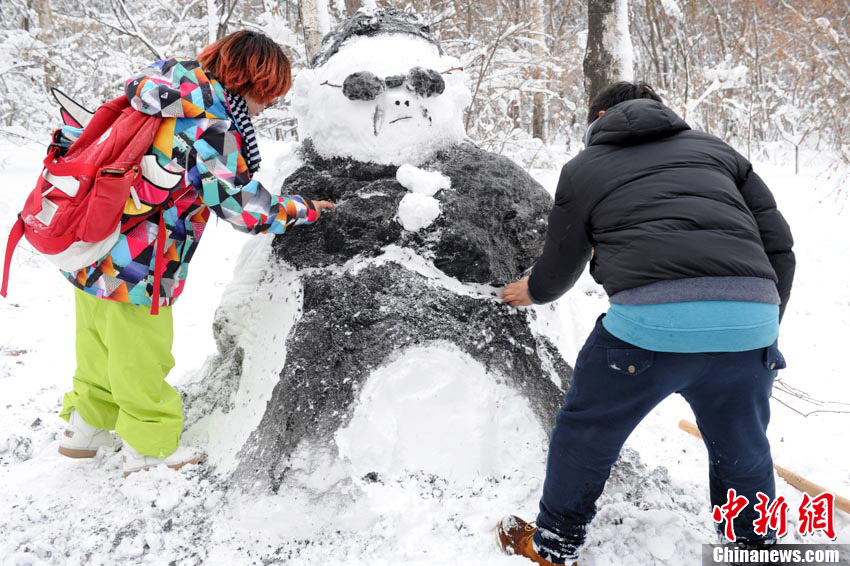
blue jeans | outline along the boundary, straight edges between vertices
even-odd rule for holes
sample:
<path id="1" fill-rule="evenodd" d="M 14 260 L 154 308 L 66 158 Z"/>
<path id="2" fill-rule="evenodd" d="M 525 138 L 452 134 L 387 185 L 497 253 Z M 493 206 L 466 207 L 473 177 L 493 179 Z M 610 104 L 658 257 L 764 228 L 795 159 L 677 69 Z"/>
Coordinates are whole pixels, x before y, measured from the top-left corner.
<path id="1" fill-rule="evenodd" d="M 699 353 L 668 353 L 645 350 L 618 339 L 603 328 L 600 319 L 578 356 L 571 385 L 552 432 L 546 475 L 534 543 L 539 554 L 554 563 L 562 564 L 576 559 L 585 538 L 586 530 L 596 511 L 595 503 L 601 493 L 623 445 L 633 430 L 653 408 L 672 393 L 680 393 L 692 408 L 709 453 L 709 480 L 711 505 L 724 505 L 730 488 L 749 499 L 750 505 L 734 521 L 736 536 L 752 543 L 769 542 L 774 535 L 759 536 L 752 533 L 757 491 L 773 499 L 775 491 L 772 461 L 766 431 L 770 415 L 769 400 L 776 371 L 786 366 L 776 344 L 766 348 L 741 352 Z"/>

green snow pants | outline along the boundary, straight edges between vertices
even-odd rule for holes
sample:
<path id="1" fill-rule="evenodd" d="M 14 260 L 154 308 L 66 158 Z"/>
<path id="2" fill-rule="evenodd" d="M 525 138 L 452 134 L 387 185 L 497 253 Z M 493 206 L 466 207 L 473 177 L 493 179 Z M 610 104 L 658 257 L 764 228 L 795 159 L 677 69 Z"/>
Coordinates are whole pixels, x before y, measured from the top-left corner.
<path id="1" fill-rule="evenodd" d="M 76 318 L 76 368 L 73 390 L 65 394 L 60 416 L 67 421 L 74 408 L 86 423 L 102 429 L 114 430 L 131 446 L 142 454 L 164 459 L 178 448 L 183 425 L 182 400 L 178 392 L 164 380 L 175 363 L 171 351 L 173 339 L 173 321 L 171 307 L 161 307 L 158 316 L 151 315 L 149 308 L 102 299 L 75 288 Z"/>

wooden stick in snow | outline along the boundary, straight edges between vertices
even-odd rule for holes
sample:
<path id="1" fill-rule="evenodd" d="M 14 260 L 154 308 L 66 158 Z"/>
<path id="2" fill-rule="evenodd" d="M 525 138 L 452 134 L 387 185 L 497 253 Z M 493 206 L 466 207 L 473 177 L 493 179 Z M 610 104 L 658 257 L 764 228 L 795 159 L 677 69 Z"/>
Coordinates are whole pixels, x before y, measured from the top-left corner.
<path id="1" fill-rule="evenodd" d="M 779 476 L 792 486 L 801 491 L 815 497 L 828 490 L 787 469 L 775 464 L 774 468 Z M 680 420 L 679 424 L 679 428 L 697 438 L 702 440 L 702 435 L 696 425 L 686 420 Z M 840 510 L 850 514 L 850 500 L 835 494 L 835 507 Z"/>

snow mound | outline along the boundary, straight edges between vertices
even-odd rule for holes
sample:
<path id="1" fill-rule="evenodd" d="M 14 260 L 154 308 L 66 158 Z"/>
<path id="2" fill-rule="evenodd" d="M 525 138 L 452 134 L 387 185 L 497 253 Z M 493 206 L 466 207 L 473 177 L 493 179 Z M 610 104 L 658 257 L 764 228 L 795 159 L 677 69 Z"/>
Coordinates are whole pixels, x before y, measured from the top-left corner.
<path id="1" fill-rule="evenodd" d="M 272 272 L 269 265 L 272 236 L 256 236 L 247 242 L 236 266 L 234 279 L 227 286 L 215 321 L 220 328 L 220 352 L 237 352 L 238 365 L 229 363 L 220 355 L 208 359 L 201 373 L 217 375 L 216 388 L 203 381 L 187 384 L 184 389 L 187 393 L 184 409 L 187 429 L 184 435 L 185 442 L 205 446 L 210 462 L 221 472 L 232 471 L 238 461 L 238 452 L 263 415 L 255 409 L 265 404 L 270 397 L 287 357 L 285 342 L 279 337 L 286 336 L 301 314 L 300 302 L 302 290 L 295 271 Z"/>
<path id="2" fill-rule="evenodd" d="M 433 196 L 441 190 L 448 189 L 451 187 L 451 181 L 448 177 L 437 171 L 428 171 L 409 164 L 405 164 L 398 168 L 396 176 L 397 182 L 410 191 L 428 196 Z"/>
<path id="3" fill-rule="evenodd" d="M 439 201 L 433 197 L 418 193 L 411 193 L 404 196 L 399 204 L 398 213 L 399 220 L 405 230 L 412 231 L 417 231 L 427 227 L 433 223 L 440 214 L 441 210 Z"/>
<path id="4" fill-rule="evenodd" d="M 479 477 L 500 476 L 517 461 L 537 461 L 545 448 L 546 435 L 526 400 L 506 385 L 496 382 L 481 364 L 449 344 L 412 348 L 395 361 L 375 372 L 362 390 L 358 406 L 349 425 L 337 433 L 336 440 L 341 457 L 349 459 L 355 478 L 377 473 L 382 479 L 399 478 L 419 472 L 435 475 L 452 483 L 469 484 Z"/>

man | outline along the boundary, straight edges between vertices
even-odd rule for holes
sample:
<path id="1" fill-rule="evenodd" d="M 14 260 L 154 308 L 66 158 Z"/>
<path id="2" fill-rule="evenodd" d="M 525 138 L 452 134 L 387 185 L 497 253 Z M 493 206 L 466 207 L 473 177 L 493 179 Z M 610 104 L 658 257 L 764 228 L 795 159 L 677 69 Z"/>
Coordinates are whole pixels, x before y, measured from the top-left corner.
<path id="1" fill-rule="evenodd" d="M 675 391 L 691 404 L 708 450 L 711 506 L 725 504 L 729 488 L 751 502 L 733 523 L 740 542 L 756 545 L 773 543 L 776 534 L 755 535 L 752 524 L 758 491 L 774 498 L 773 468 L 766 432 L 769 418 L 769 400 L 776 371 L 786 366 L 776 344 L 781 319 L 789 299 L 795 266 L 791 233 L 768 188 L 743 156 L 715 137 L 690 129 L 647 85 L 621 82 L 604 89 L 590 106 L 587 148 L 562 169 L 544 249 L 529 278 L 507 285 L 502 298 L 515 307 L 551 302 L 573 287 L 589 259 L 592 277 L 609 293 L 610 309 L 599 320 L 577 359 L 572 383 L 552 434 L 545 481 L 536 527 L 516 517 L 505 517 L 498 528 L 502 549 L 545 566 L 575 562 L 612 466 L 629 434 L 658 403 Z"/>

